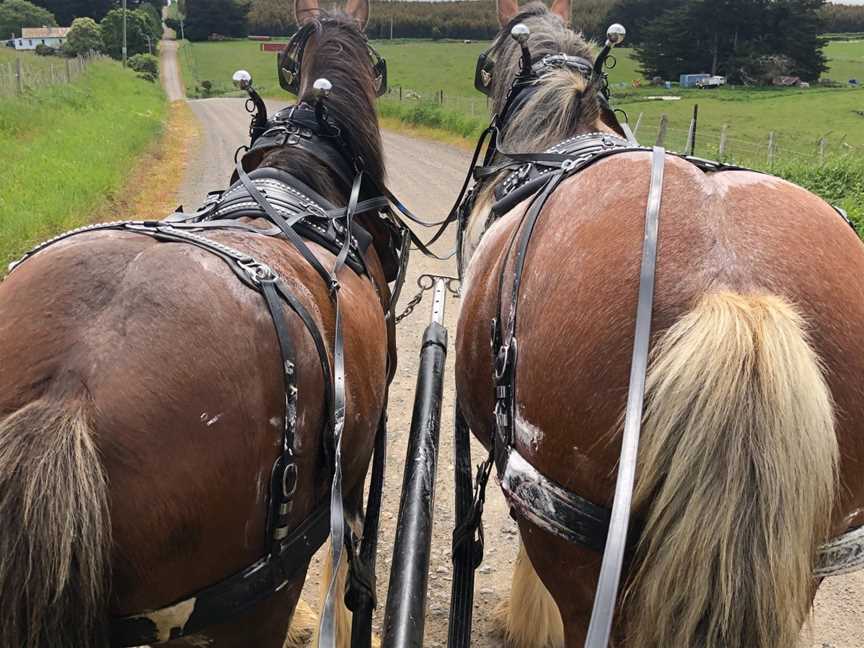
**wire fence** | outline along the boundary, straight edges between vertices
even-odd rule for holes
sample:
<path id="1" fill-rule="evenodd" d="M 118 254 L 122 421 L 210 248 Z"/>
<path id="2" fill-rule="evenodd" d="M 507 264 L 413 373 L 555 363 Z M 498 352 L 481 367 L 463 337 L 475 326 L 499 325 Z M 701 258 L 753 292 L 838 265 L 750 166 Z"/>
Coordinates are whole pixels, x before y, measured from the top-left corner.
<path id="1" fill-rule="evenodd" d="M 92 62 L 106 57 L 102 55 L 95 54 L 69 58 L 38 58 L 38 64 L 34 64 L 23 57 L 18 57 L 8 63 L 0 64 L 0 97 L 18 95 L 45 87 L 69 83 L 76 80 Z"/>
<path id="2" fill-rule="evenodd" d="M 803 138 L 799 135 L 780 132 L 761 133 L 754 137 L 751 130 L 736 129 L 735 123 L 715 125 L 696 122 L 695 135 L 691 135 L 692 122 L 674 122 L 666 115 L 650 117 L 641 114 L 629 124 L 640 142 L 646 145 L 662 145 L 671 151 L 691 153 L 698 156 L 725 162 L 767 168 L 782 164 L 797 163 L 810 165 L 823 163 L 833 157 L 864 154 L 864 147 L 847 143 L 845 135 L 835 133 L 814 139 Z M 443 90 L 427 93 L 394 85 L 382 99 L 403 104 L 425 104 L 481 120 L 487 120 L 491 114 L 489 98 L 451 95 Z"/>

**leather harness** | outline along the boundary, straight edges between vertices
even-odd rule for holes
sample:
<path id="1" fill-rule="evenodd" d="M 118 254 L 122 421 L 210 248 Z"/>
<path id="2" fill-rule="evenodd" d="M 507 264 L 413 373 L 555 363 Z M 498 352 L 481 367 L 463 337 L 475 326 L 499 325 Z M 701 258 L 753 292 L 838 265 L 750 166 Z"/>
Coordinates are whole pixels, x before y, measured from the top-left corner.
<path id="1" fill-rule="evenodd" d="M 321 133 L 322 127 L 294 118 L 309 111 L 295 107 L 277 118 L 252 145 L 250 166 L 260 161 L 259 149 L 281 145 L 278 138 L 298 136 L 307 151 L 342 178 L 352 165 L 357 170 L 347 185 L 351 188 L 348 206 L 339 209 L 288 173 L 269 168 L 247 172 L 239 161 L 235 172 L 236 181 L 227 191 L 210 193 L 204 206 L 193 214 L 176 213 L 160 221 L 121 221 L 78 228 L 41 244 L 10 265 L 10 272 L 43 250 L 75 235 L 99 231 L 119 231 L 149 236 L 159 242 L 191 244 L 222 259 L 244 285 L 260 294 L 273 322 L 283 367 L 284 407 L 280 453 L 272 469 L 267 513 L 266 554 L 248 567 L 192 595 L 163 607 L 111 620 L 112 646 L 136 646 L 154 644 L 195 634 L 249 608 L 282 588 L 330 536 L 336 565 L 346 545 L 350 564 L 349 597 L 355 608 L 364 597 L 375 599 L 374 549 L 381 499 L 386 427 L 383 414 L 376 438 L 371 484 L 362 541 L 351 534 L 344 521 L 341 479 L 341 439 L 346 415 L 344 349 L 339 279 L 346 265 L 355 273 L 368 275 L 364 255 L 373 238 L 353 220 L 357 213 L 377 211 L 390 231 L 395 270 L 386 280 L 396 282 L 386 316 L 391 317 L 402 284 L 410 245 L 409 231 L 390 211 L 390 200 L 385 196 L 359 201 L 365 175 L 361 165 L 337 158 L 336 150 L 347 156 L 348 147 Z M 297 393 L 294 345 L 289 334 L 286 306 L 300 319 L 317 349 L 325 386 L 324 401 L 329 433 L 325 435 L 325 454 L 332 481 L 328 497 L 297 525 L 289 529 L 289 518 L 298 478 L 294 455 Z M 312 316 L 271 267 L 248 254 L 204 235 L 210 230 L 237 231 L 287 239 L 328 286 L 336 317 L 332 364 L 322 336 Z M 305 242 L 311 240 L 337 255 L 332 269 L 325 268 Z M 322 645 L 334 645 L 333 612 L 322 630 Z M 266 218 L 273 227 L 260 228 L 237 218 Z"/>
<path id="2" fill-rule="evenodd" d="M 486 486 L 493 464 L 512 513 L 565 540 L 604 554 L 585 647 L 598 648 L 608 645 L 622 568 L 630 557 L 641 530 L 641 522 L 630 517 L 650 344 L 651 319 L 665 159 L 668 154 L 680 157 L 707 173 L 748 169 L 694 157 L 639 146 L 626 128 L 616 128 L 626 138 L 610 133 L 591 133 L 568 139 L 542 153 L 509 153 L 498 150 L 498 134 L 503 123 L 496 115 L 478 143 L 468 176 L 450 218 L 458 221 L 457 248 L 460 276 L 465 262 L 461 257 L 462 240 L 480 185 L 506 171 L 511 171 L 494 189 L 495 199 L 485 228 L 526 199 L 531 201 L 510 239 L 499 279 L 497 316 L 492 323 L 492 344 L 495 372 L 495 430 L 488 458 L 479 467 L 471 488 L 469 430 L 457 402 L 456 448 L 469 456 L 456 462 L 457 524 L 453 537 L 454 570 L 449 639 L 449 648 L 467 648 L 470 644 L 473 573 L 483 556 L 482 516 Z M 652 156 L 630 381 L 614 502 L 611 511 L 578 495 L 542 473 L 520 454 L 513 442 L 516 400 L 516 375 L 519 290 L 532 233 L 549 197 L 564 180 L 607 157 L 636 151 Z M 864 528 L 850 531 L 818 550 L 816 577 L 826 577 L 864 568 Z M 521 74 L 515 79 L 502 113 L 508 115 L 515 96 L 526 84 Z M 512 287 L 505 301 L 504 276 L 506 267 L 513 267 Z M 489 141 L 483 166 L 474 167 L 487 137 Z M 849 225 L 855 228 L 842 210 L 834 208 Z M 476 184 L 467 190 L 472 176 Z"/>

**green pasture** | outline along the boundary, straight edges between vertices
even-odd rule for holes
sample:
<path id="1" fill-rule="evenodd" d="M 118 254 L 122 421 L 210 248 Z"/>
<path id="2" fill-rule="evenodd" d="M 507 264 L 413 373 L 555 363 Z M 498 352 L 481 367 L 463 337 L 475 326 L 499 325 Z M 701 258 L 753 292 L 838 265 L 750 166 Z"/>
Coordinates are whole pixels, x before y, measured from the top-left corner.
<path id="1" fill-rule="evenodd" d="M 849 41 L 833 41 L 828 44 L 825 51 L 829 58 L 829 69 L 824 76 L 834 81 L 844 83 L 851 79 L 856 79 L 864 85 L 864 34 L 860 39 Z"/>
<path id="2" fill-rule="evenodd" d="M 65 65 L 63 58 L 41 56 L 37 55 L 33 52 L 18 52 L 11 48 L 0 46 L 0 75 L 6 75 L 10 64 L 15 66 L 16 59 L 20 59 L 24 68 L 36 71 L 50 70 L 52 65 L 59 68 Z"/>
<path id="3" fill-rule="evenodd" d="M 100 61 L 91 64 L 78 80 L 71 84 L 53 86 L 12 98 L 0 99 L 0 143 L 6 163 L 0 166 L 0 268 L 38 241 L 87 222 L 121 186 L 127 173 L 143 151 L 162 130 L 167 104 L 159 85 L 142 80 L 115 62 Z"/>

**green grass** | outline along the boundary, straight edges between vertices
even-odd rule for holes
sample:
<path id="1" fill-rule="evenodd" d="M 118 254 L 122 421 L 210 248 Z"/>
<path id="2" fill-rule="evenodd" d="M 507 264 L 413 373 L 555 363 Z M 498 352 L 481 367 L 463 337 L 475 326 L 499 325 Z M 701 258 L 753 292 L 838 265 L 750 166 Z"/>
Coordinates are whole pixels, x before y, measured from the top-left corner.
<path id="1" fill-rule="evenodd" d="M 8 163 L 0 165 L 0 269 L 39 240 L 90 221 L 98 209 L 120 188 L 127 173 L 140 154 L 161 131 L 168 106 L 158 85 L 141 80 L 115 62 L 101 61 L 91 65 L 75 83 L 47 88 L 15 98 L 0 99 L 0 149 Z"/>
<path id="2" fill-rule="evenodd" d="M 824 76 L 838 82 L 846 83 L 849 79 L 856 79 L 864 85 L 864 34 L 860 40 L 846 41 L 833 41 L 828 44 L 825 51 L 829 58 L 829 69 Z"/>

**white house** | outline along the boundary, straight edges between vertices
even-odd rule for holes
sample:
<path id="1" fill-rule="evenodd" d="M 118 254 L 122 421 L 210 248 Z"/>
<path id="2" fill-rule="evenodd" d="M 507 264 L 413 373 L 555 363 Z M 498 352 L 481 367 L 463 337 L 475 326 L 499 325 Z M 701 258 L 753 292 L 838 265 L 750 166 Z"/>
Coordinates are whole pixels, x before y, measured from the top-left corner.
<path id="1" fill-rule="evenodd" d="M 37 28 L 22 28 L 22 34 L 20 38 L 16 38 L 12 40 L 13 47 L 17 50 L 35 50 L 37 46 L 41 44 L 57 49 L 64 43 L 70 29 L 69 27 L 50 27 L 45 26 Z"/>

